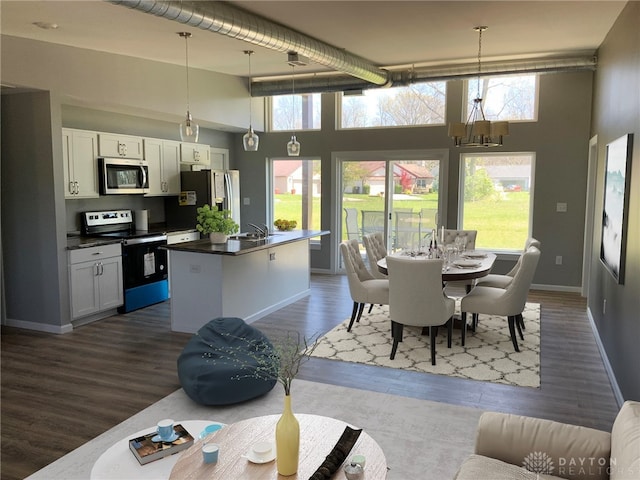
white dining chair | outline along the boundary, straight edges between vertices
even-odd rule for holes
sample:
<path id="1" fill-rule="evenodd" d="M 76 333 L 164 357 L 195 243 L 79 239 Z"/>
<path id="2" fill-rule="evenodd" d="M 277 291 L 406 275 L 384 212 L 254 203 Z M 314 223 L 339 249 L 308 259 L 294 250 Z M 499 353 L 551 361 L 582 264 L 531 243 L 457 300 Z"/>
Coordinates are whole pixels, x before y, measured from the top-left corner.
<path id="1" fill-rule="evenodd" d="M 502 288 L 506 288 L 512 281 L 521 264 L 522 254 L 521 254 L 515 266 L 506 274 L 490 274 L 484 277 L 479 278 L 476 282 L 476 286 L 484 286 Z M 525 246 L 523 252 L 526 252 L 530 246 L 536 246 L 536 248 L 541 249 L 541 243 L 536 239 L 530 236 L 525 243 Z"/>
<path id="2" fill-rule="evenodd" d="M 425 259 L 417 261 L 409 257 L 388 256 L 387 265 L 389 280 L 389 312 L 393 342 L 390 359 L 394 359 L 399 343 L 403 341 L 403 326 L 429 327 L 431 358 L 432 365 L 436 364 L 435 354 L 436 348 L 437 327 L 446 324 L 448 328 L 448 347 L 451 347 L 453 316 L 455 308 L 455 300 L 445 295 L 442 286 L 442 275 L 443 259 Z"/>
<path id="3" fill-rule="evenodd" d="M 470 251 L 475 250 L 475 246 L 477 235 L 477 230 L 466 230 L 444 229 L 444 236 L 443 234 L 444 242 L 443 247 L 446 245 L 455 244 L 457 238 L 462 239 L 465 250 Z M 446 283 L 449 286 L 455 286 L 464 287 L 466 294 L 475 286 L 475 280 L 465 280 L 463 281 L 455 281 Z"/>
<path id="4" fill-rule="evenodd" d="M 475 246 L 477 235 L 477 230 L 464 230 L 448 229 L 444 229 L 444 243 L 441 238 L 437 240 L 445 245 L 454 244 L 457 238 L 462 239 L 465 243 L 465 249 L 470 251 L 475 250 Z"/>
<path id="5" fill-rule="evenodd" d="M 515 351 L 519 352 L 515 329 L 518 329 L 521 339 L 524 339 L 522 331 L 523 323 L 522 315 L 540 256 L 540 250 L 532 245 L 522 256 L 521 266 L 515 274 L 512 282 L 505 288 L 501 288 L 482 286 L 477 286 L 468 294 L 462 298 L 461 303 L 463 338 L 466 327 L 466 313 L 483 314 L 506 316 L 508 320 L 508 324 L 511 338 Z M 476 316 L 471 322 L 478 321 Z"/>
<path id="6" fill-rule="evenodd" d="M 377 266 L 377 262 L 387 256 L 387 252 L 384 241 L 384 236 L 382 232 L 378 232 L 362 236 L 365 248 L 370 271 L 373 277 L 381 279 L 385 279 L 388 277 L 384 273 L 380 272 Z"/>
<path id="7" fill-rule="evenodd" d="M 369 303 L 373 304 L 388 305 L 389 299 L 389 283 L 388 279 L 377 279 L 372 276 L 365 264 L 360 253 L 358 241 L 354 239 L 341 242 L 340 246 L 343 263 L 347 276 L 350 294 L 354 303 L 349 325 L 346 331 L 350 331 L 355 321 L 360 321 L 365 304 Z"/>

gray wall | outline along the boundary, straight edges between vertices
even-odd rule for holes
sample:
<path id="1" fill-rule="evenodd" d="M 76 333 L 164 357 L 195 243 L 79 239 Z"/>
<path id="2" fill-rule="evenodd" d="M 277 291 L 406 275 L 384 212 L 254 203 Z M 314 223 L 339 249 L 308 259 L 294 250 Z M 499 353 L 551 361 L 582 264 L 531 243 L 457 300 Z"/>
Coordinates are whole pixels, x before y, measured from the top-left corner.
<path id="1" fill-rule="evenodd" d="M 598 154 L 595 231 L 593 237 L 594 250 L 592 254 L 592 279 L 589 290 L 588 306 L 599 332 L 601 340 L 623 396 L 626 399 L 640 400 L 640 169 L 640 2 L 629 2 L 623 11 L 598 52 L 599 66 L 595 81 L 592 133 L 598 136 Z M 629 132 L 635 134 L 631 172 L 629 211 L 626 244 L 626 271 L 623 284 L 619 285 L 604 268 L 599 259 L 599 247 L 601 239 L 604 171 L 606 162 L 606 144 Z M 603 311 L 603 303 L 606 299 L 606 313 Z"/>
<path id="2" fill-rule="evenodd" d="M 61 149 L 59 115 L 59 110 L 52 110 L 51 98 L 48 92 L 36 92 L 6 95 L 2 95 L 2 237 L 6 316 L 24 323 L 25 328 L 30 323 L 42 324 L 43 330 L 58 331 L 57 327 L 67 322 L 69 315 L 69 301 L 65 250 L 66 246 L 66 233 L 63 222 L 57 220 L 64 217 L 64 201 L 60 199 L 59 190 L 63 188 L 62 165 L 57 166 L 53 155 L 54 145 Z"/>
<path id="3" fill-rule="evenodd" d="M 573 287 L 577 292 L 581 283 L 586 184 L 593 72 L 546 74 L 540 77 L 539 121 L 511 124 L 511 135 L 506 138 L 504 147 L 494 151 L 523 151 L 536 153 L 533 224 L 533 235 L 542 241 L 542 255 L 534 283 L 551 288 Z M 335 152 L 366 150 L 370 151 L 448 149 L 449 175 L 447 205 L 447 226 L 453 228 L 457 225 L 459 166 L 460 149 L 453 148 L 444 126 L 356 130 L 337 130 L 334 125 L 336 103 L 333 94 L 323 94 L 322 99 L 322 132 L 297 132 L 303 157 L 319 157 L 322 161 L 322 229 L 331 229 L 332 201 L 336 194 L 331 156 Z M 264 221 L 266 205 L 266 159 L 273 157 L 286 157 L 286 145 L 291 133 L 260 133 L 260 150 L 256 152 L 236 151 L 235 163 L 243 174 L 242 197 L 251 197 L 251 209 L 243 213 L 243 219 L 256 223 Z M 322 238 L 322 250 L 312 252 L 313 268 L 332 270 L 335 248 L 329 248 L 336 239 L 337 231 Z M 447 94 L 448 118 L 459 118 L 463 92 L 463 81 L 453 81 L 448 83 Z M 567 213 L 556 213 L 556 202 L 567 202 Z M 505 261 L 495 267 L 504 273 L 514 264 Z M 563 266 L 554 265 L 556 255 L 563 255 Z M 236 135 L 236 145 L 241 143 L 240 135 Z M 464 149 L 465 153 L 474 150 Z"/>

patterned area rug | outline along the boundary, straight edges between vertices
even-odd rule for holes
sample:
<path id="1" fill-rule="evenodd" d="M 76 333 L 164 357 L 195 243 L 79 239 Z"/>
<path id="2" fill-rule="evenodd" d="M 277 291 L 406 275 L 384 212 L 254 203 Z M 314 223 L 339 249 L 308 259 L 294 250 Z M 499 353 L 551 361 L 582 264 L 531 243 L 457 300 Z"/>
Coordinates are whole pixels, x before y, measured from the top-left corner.
<path id="1" fill-rule="evenodd" d="M 439 327 L 436 348 L 436 366 L 431 365 L 429 336 L 421 334 L 422 328 L 405 326 L 403 340 L 399 345 L 394 361 L 389 358 L 392 344 L 391 327 L 387 306 L 374 306 L 370 315 L 366 314 L 368 306 L 359 323 L 355 323 L 351 331 L 347 332 L 349 318 L 321 338 L 312 356 L 328 359 L 415 371 L 511 385 L 538 388 L 540 384 L 540 308 L 539 304 L 527 303 L 523 315 L 525 327 L 523 341 L 518 337 L 520 352 L 515 352 L 511 341 L 506 317 L 481 315 L 476 332 L 467 331 L 465 348 L 461 346 L 461 331 L 453 329 L 452 349 L 446 347 L 446 327 Z"/>

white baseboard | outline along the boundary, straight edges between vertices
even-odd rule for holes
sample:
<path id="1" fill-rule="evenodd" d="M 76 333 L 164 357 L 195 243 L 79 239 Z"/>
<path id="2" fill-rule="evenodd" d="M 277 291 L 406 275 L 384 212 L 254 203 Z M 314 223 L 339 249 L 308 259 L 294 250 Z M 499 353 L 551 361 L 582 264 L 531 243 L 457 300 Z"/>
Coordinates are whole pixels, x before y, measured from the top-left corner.
<path id="1" fill-rule="evenodd" d="M 532 290 L 553 291 L 572 293 L 581 293 L 581 286 L 568 286 L 558 285 L 536 284 L 532 284 L 531 287 Z"/>
<path id="2" fill-rule="evenodd" d="M 605 368 L 605 370 L 610 381 L 615 398 L 619 408 L 621 407 L 625 400 L 619 387 L 613 370 L 603 345 L 600 338 L 599 333 L 590 310 L 587 306 L 587 314 L 594 336 L 595 340 Z"/>
<path id="3" fill-rule="evenodd" d="M 70 324 L 60 325 L 47 324 L 35 322 L 7 318 L 5 325 L 13 327 L 44 332 L 49 333 L 59 334 L 63 334 L 70 333 L 73 329 L 73 325 Z"/>

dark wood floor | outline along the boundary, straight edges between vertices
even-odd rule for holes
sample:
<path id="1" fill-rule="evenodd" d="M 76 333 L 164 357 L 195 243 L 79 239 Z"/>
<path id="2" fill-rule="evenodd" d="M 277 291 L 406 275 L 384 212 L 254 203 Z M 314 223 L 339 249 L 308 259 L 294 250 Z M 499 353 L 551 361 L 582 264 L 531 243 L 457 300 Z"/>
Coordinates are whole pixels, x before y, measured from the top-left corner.
<path id="1" fill-rule="evenodd" d="M 66 335 L 54 335 L 2 327 L 1 478 L 5 480 L 24 478 L 181 387 L 176 374 L 176 359 L 191 335 L 171 332 L 169 325 L 169 302 L 83 326 Z M 304 366 L 298 378 L 490 410 L 529 415 L 609 430 L 617 411 L 617 406 L 586 316 L 586 301 L 577 294 L 532 292 L 529 300 L 541 303 L 541 387 L 537 389 L 508 386 L 313 358 Z M 350 315 L 352 305 L 345 276 L 312 275 L 312 295 L 253 323 L 268 335 L 294 329 L 308 336 L 328 331 Z"/>

